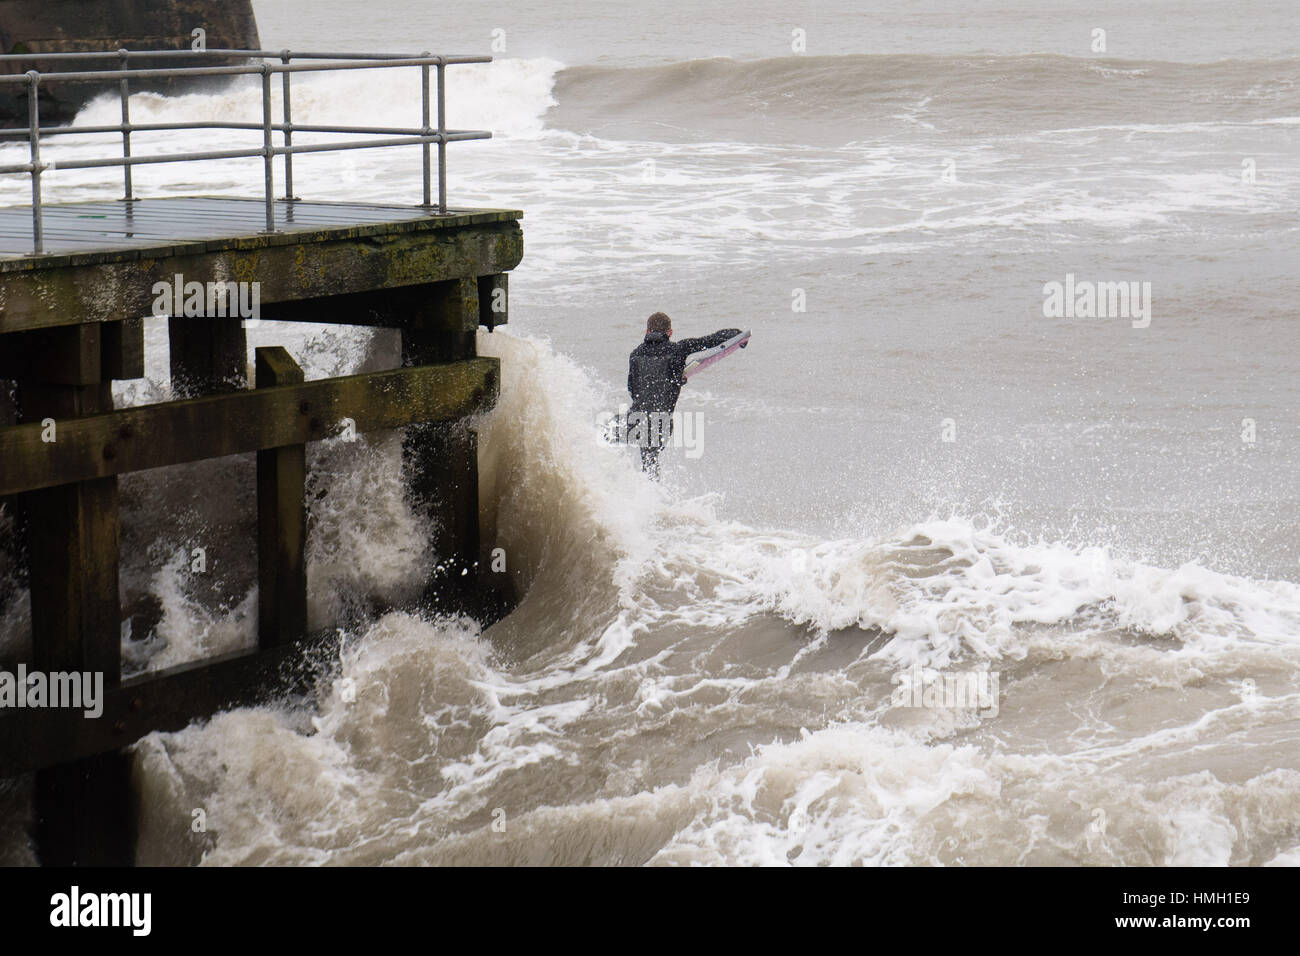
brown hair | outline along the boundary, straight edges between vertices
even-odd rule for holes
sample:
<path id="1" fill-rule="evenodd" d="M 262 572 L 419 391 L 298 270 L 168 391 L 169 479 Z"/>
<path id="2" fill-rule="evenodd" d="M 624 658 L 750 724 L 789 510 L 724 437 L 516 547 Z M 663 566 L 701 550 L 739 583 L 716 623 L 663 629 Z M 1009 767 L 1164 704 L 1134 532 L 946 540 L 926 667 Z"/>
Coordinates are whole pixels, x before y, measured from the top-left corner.
<path id="1" fill-rule="evenodd" d="M 655 312 L 647 319 L 647 332 L 657 332 L 666 334 L 672 331 L 671 320 L 664 312 Z"/>

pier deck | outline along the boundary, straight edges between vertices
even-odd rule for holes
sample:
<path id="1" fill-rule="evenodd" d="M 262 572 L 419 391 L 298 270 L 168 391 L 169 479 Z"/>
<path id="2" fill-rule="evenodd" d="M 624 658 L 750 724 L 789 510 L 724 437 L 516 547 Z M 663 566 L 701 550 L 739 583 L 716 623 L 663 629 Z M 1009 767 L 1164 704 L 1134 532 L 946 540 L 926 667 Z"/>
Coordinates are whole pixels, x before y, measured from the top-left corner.
<path id="1" fill-rule="evenodd" d="M 30 241 L 30 208 L 0 208 L 0 247 L 12 250 L 0 255 L 0 335 L 64 325 L 128 321 L 155 314 L 155 283 L 175 280 L 256 282 L 264 319 L 373 325 L 390 323 L 394 311 L 430 300 L 426 286 L 442 282 L 504 274 L 519 263 L 522 253 L 521 211 L 505 209 L 467 209 L 439 215 L 421 207 L 332 202 L 276 201 L 276 233 L 262 232 L 265 206 L 260 200 L 216 197 L 175 198 L 45 205 L 46 254 L 12 252 Z M 501 310 L 467 323 L 451 322 L 446 331 L 462 331 L 504 323 Z"/>
<path id="2" fill-rule="evenodd" d="M 0 207 L 0 260 L 17 259 L 36 265 L 74 253 L 169 249 L 185 243 L 230 242 L 235 236 L 267 243 L 294 241 L 292 237 L 305 232 L 333 233 L 342 231 L 354 236 L 463 225 L 502 218 L 502 210 L 449 210 L 447 215 L 431 215 L 424 207 L 323 201 L 281 200 L 275 201 L 275 233 L 265 233 L 265 205 L 260 198 L 199 196 L 50 204 L 43 205 L 45 254 L 31 256 L 31 206 Z M 521 213 L 511 211 L 508 215 L 517 219 Z"/>

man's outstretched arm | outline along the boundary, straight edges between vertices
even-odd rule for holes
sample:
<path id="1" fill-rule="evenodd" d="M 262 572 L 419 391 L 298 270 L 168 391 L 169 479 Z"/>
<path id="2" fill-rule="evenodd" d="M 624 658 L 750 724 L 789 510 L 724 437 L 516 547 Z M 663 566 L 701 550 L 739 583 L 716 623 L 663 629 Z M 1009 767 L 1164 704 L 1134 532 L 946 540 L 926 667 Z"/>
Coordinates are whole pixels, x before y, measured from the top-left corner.
<path id="1" fill-rule="evenodd" d="M 717 346 L 740 333 L 742 329 L 724 329 L 707 336 L 679 340 L 675 345 L 678 350 L 683 352 L 687 355 Z"/>

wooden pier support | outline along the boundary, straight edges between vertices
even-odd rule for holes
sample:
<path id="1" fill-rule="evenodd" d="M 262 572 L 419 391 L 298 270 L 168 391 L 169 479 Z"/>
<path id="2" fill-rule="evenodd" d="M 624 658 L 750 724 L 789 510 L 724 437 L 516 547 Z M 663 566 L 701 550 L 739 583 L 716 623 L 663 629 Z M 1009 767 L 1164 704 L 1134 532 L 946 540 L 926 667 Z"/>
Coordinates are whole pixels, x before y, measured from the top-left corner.
<path id="1" fill-rule="evenodd" d="M 409 494 L 414 505 L 433 521 L 434 548 L 438 564 L 427 583 L 424 599 L 438 610 L 475 613 L 481 561 L 477 452 L 477 435 L 466 421 L 419 425 L 406 429 L 403 447 Z M 445 364 L 473 358 L 476 354 L 476 336 L 480 318 L 479 280 L 473 276 L 425 286 L 420 306 L 407 311 L 401 322 L 403 364 L 407 366 Z"/>
<path id="2" fill-rule="evenodd" d="M 34 796 L 35 838 L 38 858 L 42 866 L 132 866 L 135 860 L 136 832 L 136 810 L 131 778 L 131 761 L 127 752 L 115 750 L 37 771 Z"/>
<path id="3" fill-rule="evenodd" d="M 476 356 L 476 330 L 506 323 L 507 276 L 523 255 L 517 211 L 482 209 L 432 217 L 420 209 L 349 204 L 295 204 L 303 220 L 271 236 L 244 226 L 261 214 L 261 201 L 212 199 L 147 201 L 159 231 L 174 214 L 185 239 L 149 241 L 132 233 L 123 249 L 111 247 L 122 230 L 105 228 L 106 248 L 47 256 L 0 256 L 0 496 L 15 502 L 26 545 L 13 556 L 27 565 L 31 588 L 33 643 L 31 670 L 103 673 L 103 716 L 91 719 L 72 707 L 0 709 L 0 775 L 35 773 L 35 835 L 41 863 L 64 865 L 130 864 L 134 859 L 134 796 L 126 748 L 149 732 L 176 730 L 225 708 L 266 700 L 271 693 L 307 693 L 336 646 L 322 633 L 307 632 L 305 443 L 330 438 L 345 418 L 356 433 L 403 428 L 403 465 L 412 502 L 431 519 L 436 568 L 431 568 L 424 598 L 435 610 L 502 613 L 507 605 L 498 592 L 485 598 L 474 415 L 492 405 L 500 390 L 500 361 Z M 249 452 L 257 455 L 259 613 L 257 648 L 121 679 L 118 475 Z M 263 317 L 273 320 L 372 326 L 400 331 L 403 367 L 310 381 L 284 348 L 258 348 L 250 391 L 243 321 L 236 317 L 170 317 L 168 323 L 174 400 L 114 410 L 110 383 L 144 375 L 144 320 L 155 302 L 153 287 L 178 275 L 205 283 L 231 276 L 259 284 Z M 86 218 L 115 224 L 117 203 L 49 209 L 84 228 Z M 216 235 L 196 235 L 192 220 L 199 222 L 222 228 Z M 5 380 L 17 381 L 11 402 Z"/>
<path id="4" fill-rule="evenodd" d="M 34 669 L 45 672 L 101 672 L 105 690 L 120 684 L 119 517 L 117 477 L 113 476 L 26 492 L 20 499 L 26 515 Z M 121 752 L 110 752 L 38 770 L 35 782 L 35 812 L 38 855 L 44 865 L 130 865 L 134 853 L 129 762 Z M 131 337 L 115 331 L 116 354 L 105 354 L 100 326 L 72 326 L 34 332 L 26 345 L 27 370 L 18 387 L 23 420 L 38 422 L 52 445 L 58 442 L 58 428 L 70 419 L 112 410 L 111 380 L 101 378 L 106 365 L 112 366 Z"/>
<path id="5" fill-rule="evenodd" d="M 306 477 L 306 448 L 300 443 L 258 451 L 257 458 L 259 620 L 259 647 L 267 648 L 297 640 L 307 634 L 306 521 L 305 489 Z M 279 347 L 257 348 L 255 355 L 256 388 L 303 384 L 303 371 L 284 348 Z"/>
<path id="6" fill-rule="evenodd" d="M 101 344 L 101 377 L 102 381 L 139 379 L 145 376 L 144 353 L 144 319 L 135 318 L 102 323 Z"/>
<path id="7" fill-rule="evenodd" d="M 245 387 L 247 375 L 247 344 L 243 320 L 238 317 L 190 318 L 172 316 L 168 321 L 172 386 L 176 394 L 190 396 L 234 391 Z"/>
<path id="8" fill-rule="evenodd" d="M 20 501 L 17 497 L 0 495 L 0 511 L 4 512 L 0 520 L 0 582 L 18 581 L 25 567 L 25 560 L 23 556 L 26 535 L 20 515 Z M 0 430 L 13 426 L 20 420 L 17 399 L 17 384 L 0 369 Z M 4 613 L 14 594 L 0 594 L 0 614 Z"/>

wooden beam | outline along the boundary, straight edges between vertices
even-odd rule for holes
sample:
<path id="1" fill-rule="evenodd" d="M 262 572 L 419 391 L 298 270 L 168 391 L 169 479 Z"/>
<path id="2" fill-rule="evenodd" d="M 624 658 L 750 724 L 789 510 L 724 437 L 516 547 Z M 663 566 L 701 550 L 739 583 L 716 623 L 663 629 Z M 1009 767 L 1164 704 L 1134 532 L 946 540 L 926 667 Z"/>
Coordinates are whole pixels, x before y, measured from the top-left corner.
<path id="1" fill-rule="evenodd" d="M 422 283 L 395 289 L 383 289 L 337 296 L 275 303 L 263 307 L 261 316 L 263 320 L 322 323 L 394 328 L 451 328 L 457 331 L 473 330 L 481 322 L 482 308 L 478 290 L 482 287 L 482 282 L 469 277 L 439 282 Z"/>
<path id="2" fill-rule="evenodd" d="M 9 378 L 49 385 L 89 385 L 101 382 L 101 327 L 97 325 L 68 325 L 0 337 L 0 373 Z"/>
<path id="3" fill-rule="evenodd" d="M 238 317 L 173 317 L 168 318 L 170 353 L 170 364 L 173 392 L 178 395 L 193 396 L 235 391 L 245 387 L 247 375 L 247 345 L 243 320 Z"/>
<path id="4" fill-rule="evenodd" d="M 373 327 L 400 327 L 409 315 L 419 314 L 429 296 L 430 284 L 420 284 L 394 289 L 378 289 L 331 296 L 298 299 L 264 305 L 261 310 L 261 318 L 268 321 L 337 324 Z"/>
<path id="5" fill-rule="evenodd" d="M 499 359 L 485 357 L 439 365 L 413 367 L 117 410 L 111 413 L 57 421 L 57 442 L 44 443 L 39 420 L 0 430 L 0 496 L 19 492 L 181 463 L 320 440 L 338 432 L 344 419 L 351 419 L 357 432 L 400 427 L 420 421 L 452 421 L 494 404 L 499 391 Z"/>
<path id="6" fill-rule="evenodd" d="M 493 289 L 504 288 L 506 273 L 476 278 L 470 277 L 322 298 L 275 303 L 262 308 L 263 320 L 327 323 L 395 328 L 441 329 L 461 332 L 472 331 L 484 322 L 483 290 L 487 289 L 491 305 Z M 506 321 L 503 313 L 494 313 L 497 325 Z M 504 301 L 499 295 L 494 301 Z"/>
<path id="7" fill-rule="evenodd" d="M 204 719 L 229 708 L 262 704 L 286 693 L 301 693 L 310 689 L 336 655 L 336 637 L 332 632 L 264 650 L 243 651 L 202 660 L 124 681 L 119 687 L 104 692 L 102 715 L 88 719 L 81 709 L 0 709 L 0 773 L 8 777 L 127 747 L 150 732 L 181 730 L 194 720 Z"/>
<path id="8" fill-rule="evenodd" d="M 305 443 L 258 451 L 257 456 L 258 553 L 259 581 L 259 645 L 266 648 L 303 637 L 307 629 L 306 529 L 305 485 L 306 481 Z M 303 371 L 284 348 L 278 347 L 256 348 L 256 385 L 259 389 L 304 383 Z"/>

